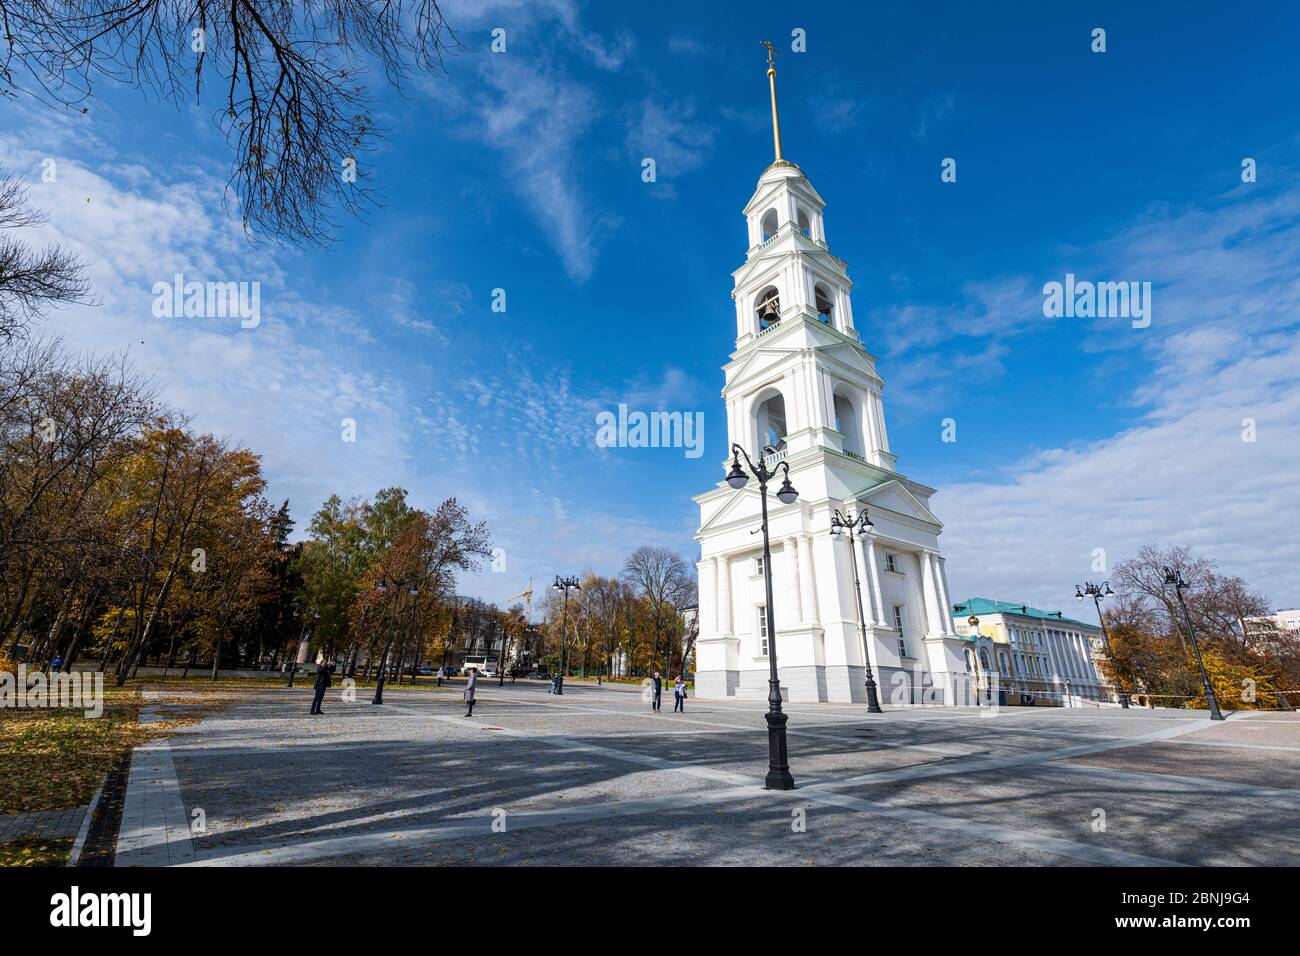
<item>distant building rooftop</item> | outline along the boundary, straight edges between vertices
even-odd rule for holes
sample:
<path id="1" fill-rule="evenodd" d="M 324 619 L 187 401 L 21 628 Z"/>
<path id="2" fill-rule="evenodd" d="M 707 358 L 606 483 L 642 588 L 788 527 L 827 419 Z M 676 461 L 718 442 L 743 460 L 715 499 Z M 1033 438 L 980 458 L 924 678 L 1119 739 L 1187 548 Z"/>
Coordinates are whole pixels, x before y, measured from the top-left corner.
<path id="1" fill-rule="evenodd" d="M 1095 629 L 1097 625 L 1065 617 L 1061 611 L 1047 611 L 1021 603 L 1013 603 L 978 597 L 973 597 L 953 606 L 953 618 L 964 621 L 972 614 L 978 616 L 998 614 L 1005 614 L 1051 622 L 1067 623 Z"/>

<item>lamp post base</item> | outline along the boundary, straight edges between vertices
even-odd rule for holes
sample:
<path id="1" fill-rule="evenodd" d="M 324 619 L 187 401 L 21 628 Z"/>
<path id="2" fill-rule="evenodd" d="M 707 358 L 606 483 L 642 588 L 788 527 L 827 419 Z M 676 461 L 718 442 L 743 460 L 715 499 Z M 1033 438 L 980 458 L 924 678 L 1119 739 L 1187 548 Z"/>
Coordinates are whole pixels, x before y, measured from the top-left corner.
<path id="1" fill-rule="evenodd" d="M 774 790 L 791 790 L 796 787 L 788 766 L 788 754 L 786 736 L 786 724 L 789 718 L 783 712 L 768 712 L 765 716 L 768 725 L 769 747 L 769 770 L 765 779 L 765 789 Z"/>
<path id="2" fill-rule="evenodd" d="M 868 702 L 868 713 L 884 713 L 879 703 L 877 686 L 870 674 L 869 668 L 865 685 Z"/>

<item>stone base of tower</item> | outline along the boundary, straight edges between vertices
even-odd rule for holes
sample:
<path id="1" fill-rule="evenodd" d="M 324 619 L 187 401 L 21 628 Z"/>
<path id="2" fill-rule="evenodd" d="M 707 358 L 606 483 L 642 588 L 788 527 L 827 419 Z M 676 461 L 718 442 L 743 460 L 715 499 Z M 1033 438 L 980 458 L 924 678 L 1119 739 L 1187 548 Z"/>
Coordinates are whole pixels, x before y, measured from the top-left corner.
<path id="1" fill-rule="evenodd" d="M 740 672 L 736 670 L 714 670 L 696 672 L 694 694 L 698 699 L 723 699 L 736 696 L 740 681 Z"/>

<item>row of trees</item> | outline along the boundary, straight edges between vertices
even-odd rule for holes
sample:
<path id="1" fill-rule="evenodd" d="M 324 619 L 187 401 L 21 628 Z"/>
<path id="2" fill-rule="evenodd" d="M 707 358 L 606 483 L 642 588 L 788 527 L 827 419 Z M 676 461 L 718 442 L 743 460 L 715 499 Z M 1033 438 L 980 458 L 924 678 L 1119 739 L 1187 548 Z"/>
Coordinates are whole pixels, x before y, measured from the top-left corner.
<path id="1" fill-rule="evenodd" d="M 275 665 L 307 643 L 328 655 L 366 661 L 416 659 L 428 634 L 445 633 L 457 574 L 474 568 L 490 551 L 487 530 L 451 498 L 430 513 L 411 506 L 403 489 L 384 489 L 371 501 L 328 500 L 312 519 L 306 541 L 291 545 L 288 503 L 275 507 L 266 498 L 260 459 L 251 451 L 194 430 L 187 419 L 157 402 L 152 387 L 119 361 L 77 359 L 56 343 L 23 336 L 0 347 L 0 651 L 12 659 L 69 666 L 89 654 L 113 666 L 119 685 L 145 661 L 187 668 L 202 660 L 216 677 L 218 667 Z"/>
<path id="2" fill-rule="evenodd" d="M 222 640 L 239 629 L 262 630 L 272 609 L 268 599 L 283 582 L 289 524 L 285 508 L 276 510 L 265 498 L 259 458 L 250 451 L 194 430 L 184 416 L 159 404 L 149 383 L 139 378 L 121 360 L 76 358 L 54 341 L 23 337 L 0 348 L 0 650 L 37 660 L 73 660 L 90 652 L 114 661 L 119 682 L 149 654 L 169 657 L 209 649 L 219 658 Z"/>
<path id="3" fill-rule="evenodd" d="M 666 548 L 644 546 L 627 556 L 620 576 L 603 577 L 589 571 L 582 576 L 579 590 L 570 593 L 566 612 L 562 593 L 550 590 L 544 604 L 547 622 L 543 630 L 542 658 L 553 668 L 561 666 L 560 627 L 567 622 L 568 663 L 570 671 L 582 674 L 644 676 L 655 670 L 671 674 L 691 672 L 697 628 L 685 612 L 697 603 L 696 581 L 683 557 Z"/>
<path id="4" fill-rule="evenodd" d="M 1269 616 L 1272 610 L 1265 596 L 1251 589 L 1242 578 L 1221 573 L 1211 559 L 1197 557 L 1186 547 L 1158 547 L 1148 545 L 1133 558 L 1116 565 L 1111 580 L 1117 594 L 1103 612 L 1115 658 L 1103 662 L 1106 679 L 1130 691 L 1154 695 L 1159 705 L 1205 707 L 1203 683 L 1187 633 L 1187 616 L 1195 630 L 1205 668 L 1221 706 L 1232 708 L 1275 708 L 1281 705 L 1279 692 L 1300 689 L 1300 633 L 1277 626 Z M 1183 593 L 1187 611 L 1186 617 L 1175 589 L 1165 583 L 1165 568 L 1173 570 L 1188 584 Z M 1293 706 L 1300 698 L 1291 696 Z"/>

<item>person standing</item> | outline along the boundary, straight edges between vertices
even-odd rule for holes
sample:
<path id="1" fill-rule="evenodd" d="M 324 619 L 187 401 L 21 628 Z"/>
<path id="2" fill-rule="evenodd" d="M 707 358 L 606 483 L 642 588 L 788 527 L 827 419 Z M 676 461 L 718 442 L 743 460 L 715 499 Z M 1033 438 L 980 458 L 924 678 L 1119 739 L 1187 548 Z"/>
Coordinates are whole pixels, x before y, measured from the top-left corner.
<path id="1" fill-rule="evenodd" d="M 684 713 L 684 701 L 686 694 L 686 686 L 682 676 L 679 674 L 676 678 L 674 684 L 675 700 L 674 713 L 680 712 Z"/>
<path id="2" fill-rule="evenodd" d="M 466 717 L 472 717 L 475 700 L 475 691 L 478 673 L 476 668 L 470 668 L 468 674 L 468 679 L 466 688 L 464 692 L 464 700 L 467 706 L 467 710 Z"/>
<path id="3" fill-rule="evenodd" d="M 331 679 L 334 668 L 333 663 L 322 663 L 318 665 L 314 687 L 315 693 L 310 714 L 322 714 L 321 707 L 325 693 L 331 685 Z"/>
<path id="4" fill-rule="evenodd" d="M 443 682 L 445 675 L 445 670 L 443 666 L 440 666 L 438 670 L 436 675 L 437 679 L 437 686 L 439 687 L 443 686 Z"/>
<path id="5" fill-rule="evenodd" d="M 661 711 L 662 687 L 662 680 L 660 672 L 654 671 L 652 679 L 652 710 L 657 712 Z"/>

